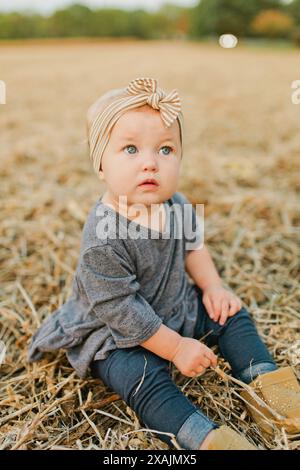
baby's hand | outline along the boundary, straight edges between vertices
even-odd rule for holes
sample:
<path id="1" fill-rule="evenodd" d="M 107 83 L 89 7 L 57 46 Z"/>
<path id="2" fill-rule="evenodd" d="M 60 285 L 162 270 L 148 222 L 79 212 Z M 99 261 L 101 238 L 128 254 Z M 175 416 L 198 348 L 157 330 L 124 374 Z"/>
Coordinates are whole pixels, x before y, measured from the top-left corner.
<path id="1" fill-rule="evenodd" d="M 206 368 L 211 366 L 214 367 L 217 365 L 217 357 L 212 350 L 202 343 L 195 339 L 188 337 L 182 337 L 176 350 L 175 354 L 171 360 L 180 372 L 184 375 L 189 377 L 193 377 L 197 375 L 200 375 L 205 372 Z"/>
<path id="2" fill-rule="evenodd" d="M 235 295 L 231 292 L 219 285 L 212 285 L 203 290 L 203 294 L 202 301 L 205 306 L 210 317 L 212 319 L 215 321 L 219 321 L 220 325 L 224 325 L 228 317 L 230 317 L 237 313 L 242 307 L 242 303 L 240 299 Z"/>

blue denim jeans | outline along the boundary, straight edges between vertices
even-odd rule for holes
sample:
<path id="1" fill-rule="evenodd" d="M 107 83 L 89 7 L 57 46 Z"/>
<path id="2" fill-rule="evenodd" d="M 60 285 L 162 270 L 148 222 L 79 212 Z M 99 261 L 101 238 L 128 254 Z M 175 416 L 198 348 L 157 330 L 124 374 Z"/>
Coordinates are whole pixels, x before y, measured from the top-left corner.
<path id="1" fill-rule="evenodd" d="M 129 407 L 135 411 L 141 423 L 147 428 L 158 431 L 157 437 L 174 449 L 169 436 L 159 433 L 173 433 L 181 448 L 196 450 L 209 432 L 219 426 L 211 420 L 193 403 L 184 395 L 171 378 L 171 363 L 140 346 L 113 350 L 106 359 L 91 362 L 91 373 L 94 378 L 99 378 L 112 390 L 119 394 Z M 245 307 L 228 319 L 223 326 L 211 320 L 202 301 L 202 291 L 197 287 L 199 294 L 199 304 L 197 321 L 193 338 L 199 339 L 213 330 L 203 341 L 208 347 L 217 345 L 221 356 L 230 364 L 233 376 L 246 383 L 250 383 L 256 376 L 277 369 L 273 358 L 259 336 L 253 320 Z"/>

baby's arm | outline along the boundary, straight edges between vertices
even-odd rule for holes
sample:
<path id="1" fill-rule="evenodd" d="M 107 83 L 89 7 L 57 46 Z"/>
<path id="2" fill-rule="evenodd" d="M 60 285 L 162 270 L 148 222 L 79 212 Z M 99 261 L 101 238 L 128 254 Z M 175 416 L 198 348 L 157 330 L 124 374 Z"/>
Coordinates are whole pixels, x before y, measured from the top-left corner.
<path id="1" fill-rule="evenodd" d="M 195 339 L 187 337 L 183 337 L 178 333 L 169 328 L 162 323 L 157 332 L 152 336 L 140 345 L 161 357 L 174 363 L 174 364 L 182 374 L 191 377 L 195 375 L 203 373 L 204 369 L 208 367 L 217 365 L 217 358 L 211 349 L 202 343 Z"/>
<path id="2" fill-rule="evenodd" d="M 163 324 L 162 323 L 157 332 L 147 340 L 140 345 L 145 348 L 165 359 L 171 361 L 174 356 L 182 337 L 180 334 Z"/>
<path id="3" fill-rule="evenodd" d="M 203 248 L 191 251 L 187 251 L 185 262 L 185 266 L 186 270 L 195 283 L 197 285 L 203 290 L 209 286 L 215 285 L 222 286 L 222 280 L 219 275 L 207 247 L 203 243 Z"/>
<path id="4" fill-rule="evenodd" d="M 228 317 L 232 316 L 242 308 L 241 300 L 233 293 L 223 287 L 222 280 L 218 273 L 207 247 L 203 244 L 201 249 L 188 252 L 185 258 L 185 266 L 186 270 L 195 283 L 203 292 L 202 300 L 208 314 L 212 320 L 219 321 L 219 325 L 224 325 Z"/>
<path id="5" fill-rule="evenodd" d="M 135 267 L 130 255 L 117 241 L 114 245 L 110 243 L 91 247 L 84 251 L 79 263 L 77 273 L 77 280 L 80 294 L 88 305 L 90 315 L 88 320 L 93 323 L 106 325 L 118 348 L 134 347 L 152 336 L 162 324 L 162 320 L 156 313 L 140 292 L 140 284 L 136 278 Z"/>

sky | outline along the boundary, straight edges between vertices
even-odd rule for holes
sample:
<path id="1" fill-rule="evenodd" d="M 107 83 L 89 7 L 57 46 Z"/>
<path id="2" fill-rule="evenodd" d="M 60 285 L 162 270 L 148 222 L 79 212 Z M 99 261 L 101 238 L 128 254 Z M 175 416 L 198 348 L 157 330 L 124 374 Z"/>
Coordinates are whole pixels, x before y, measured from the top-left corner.
<path id="1" fill-rule="evenodd" d="M 127 9 L 143 8 L 145 10 L 150 11 L 154 11 L 164 4 L 165 0 L 0 0 L 0 12 L 19 11 L 28 11 L 28 10 L 43 14 L 49 14 L 58 9 L 69 5 L 73 3 L 79 3 L 88 6 L 92 8 L 111 7 Z M 176 5 L 189 7 L 198 4 L 199 0 L 168 0 L 168 2 Z"/>

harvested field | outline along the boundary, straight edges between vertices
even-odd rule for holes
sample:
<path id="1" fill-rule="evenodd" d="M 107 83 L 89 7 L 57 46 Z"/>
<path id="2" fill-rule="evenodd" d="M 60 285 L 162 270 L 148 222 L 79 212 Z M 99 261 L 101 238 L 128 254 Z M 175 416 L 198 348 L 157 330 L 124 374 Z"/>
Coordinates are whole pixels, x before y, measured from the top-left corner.
<path id="1" fill-rule="evenodd" d="M 166 91 L 177 87 L 182 99 L 185 122 L 185 144 L 179 189 L 194 203 L 205 203 L 205 239 L 224 282 L 239 296 L 252 314 L 261 335 L 280 366 L 291 365 L 300 379 L 299 195 L 300 185 L 300 105 L 291 104 L 291 82 L 299 78 L 299 51 L 258 49 L 240 46 L 233 51 L 194 42 L 140 41 L 29 42 L 22 44 L 0 44 L 0 79 L 6 82 L 8 103 L 0 106 L 1 198 L 1 271 L 0 338 L 7 347 L 5 360 L 0 367 L 0 449 L 165 449 L 169 448 L 155 434 L 142 428 L 135 413 L 114 393 L 97 380 L 79 380 L 62 351 L 55 355 L 49 353 L 39 362 L 29 365 L 26 360 L 27 349 L 31 336 L 44 319 L 65 302 L 69 294 L 79 251 L 81 231 L 87 214 L 104 189 L 94 173 L 88 157 L 85 130 L 85 114 L 89 105 L 106 90 L 126 86 L 130 80 L 139 76 L 155 77 Z M 231 380 L 229 365 L 220 357 L 219 369 L 229 375 L 225 381 L 222 372 L 208 370 L 203 376 L 193 379 L 183 376 L 173 367 L 172 374 L 177 385 L 218 424 L 229 423 L 234 429 L 243 431 L 251 442 L 265 449 L 300 449 L 300 435 L 291 437 L 282 430 L 272 439 L 266 439 L 252 421 L 239 395 L 241 385 Z"/>

